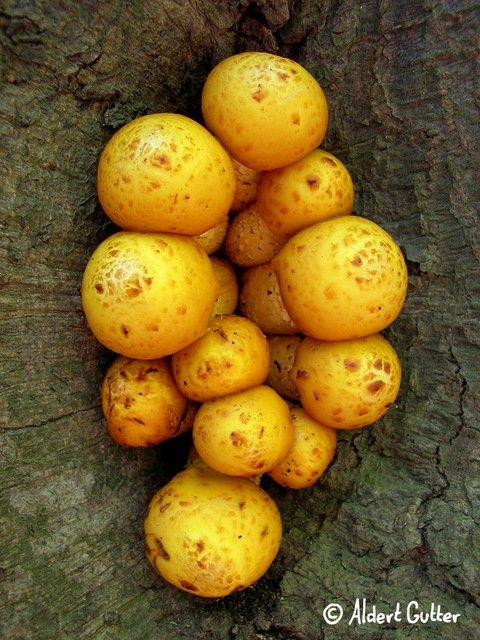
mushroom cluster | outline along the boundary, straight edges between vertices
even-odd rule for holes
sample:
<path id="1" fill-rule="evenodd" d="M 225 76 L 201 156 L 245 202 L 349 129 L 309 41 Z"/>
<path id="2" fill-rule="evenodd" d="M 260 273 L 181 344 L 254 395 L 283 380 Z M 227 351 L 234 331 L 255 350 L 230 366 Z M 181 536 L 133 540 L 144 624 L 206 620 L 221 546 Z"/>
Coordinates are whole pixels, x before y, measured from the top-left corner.
<path id="1" fill-rule="evenodd" d="M 180 589 L 201 597 L 222 597 L 251 585 L 269 569 L 279 550 L 282 537 L 281 513 L 262 482 L 266 476 L 283 487 L 301 491 L 315 484 L 335 458 L 338 429 L 355 429 L 375 423 L 389 409 L 398 394 L 401 375 L 400 359 L 383 332 L 399 315 L 408 289 L 405 259 L 393 237 L 377 224 L 354 213 L 354 184 L 346 167 L 333 153 L 321 148 L 328 126 L 328 104 L 318 81 L 295 60 L 259 52 L 248 52 L 228 57 L 212 69 L 205 81 L 201 101 L 203 124 L 181 114 L 159 113 L 143 115 L 120 128 L 105 146 L 98 165 L 98 195 L 101 207 L 119 229 L 97 247 L 84 269 L 81 300 L 87 321 L 95 337 L 115 355 L 101 386 L 101 401 L 108 431 L 115 442 L 124 447 L 155 447 L 174 437 L 185 436 L 186 446 L 182 468 L 150 500 L 144 521 L 146 556 L 161 577 Z"/>

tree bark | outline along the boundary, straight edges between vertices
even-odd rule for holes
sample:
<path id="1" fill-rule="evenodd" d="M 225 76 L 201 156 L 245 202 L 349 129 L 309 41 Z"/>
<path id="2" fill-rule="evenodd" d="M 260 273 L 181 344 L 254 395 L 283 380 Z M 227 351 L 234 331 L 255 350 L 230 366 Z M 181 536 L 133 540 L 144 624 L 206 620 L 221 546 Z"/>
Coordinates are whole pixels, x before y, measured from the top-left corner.
<path id="1" fill-rule="evenodd" d="M 343 0 L 136 1 L 2 0 L 0 17 L 2 49 L 1 121 L 0 354 L 0 461 L 0 637 L 7 639 L 263 639 L 406 638 L 477 639 L 480 622 L 480 486 L 479 261 L 478 206 L 479 72 L 478 39 L 480 4 L 474 0 L 357 1 Z M 356 191 L 355 211 L 380 223 L 402 246 L 409 268 L 409 290 L 404 310 L 387 333 L 402 359 L 403 381 L 397 403 L 380 422 L 356 432 L 340 433 L 336 460 L 312 489 L 288 492 L 264 482 L 280 508 L 284 524 L 283 548 L 269 571 L 255 586 L 222 600 L 201 600 L 162 583 L 147 563 L 143 548 L 143 513 L 152 494 L 183 462 L 182 440 L 146 450 L 122 450 L 108 438 L 99 402 L 99 385 L 111 356 L 91 335 L 81 310 L 80 285 L 84 266 L 97 244 L 113 230 L 97 202 L 95 176 L 99 153 L 116 128 L 135 117 L 155 111 L 175 111 L 199 119 L 201 87 L 211 67 L 228 55 L 251 48 L 291 56 L 312 72 L 324 88 L 330 107 L 330 124 L 324 147 L 340 157 L 351 171 Z M 432 605 L 459 616 L 456 622 L 413 619 L 418 610 L 430 613 Z M 392 616 L 390 622 L 362 618 L 355 606 L 364 606 Z M 327 624 L 325 607 L 336 602 L 345 612 L 339 624 Z"/>

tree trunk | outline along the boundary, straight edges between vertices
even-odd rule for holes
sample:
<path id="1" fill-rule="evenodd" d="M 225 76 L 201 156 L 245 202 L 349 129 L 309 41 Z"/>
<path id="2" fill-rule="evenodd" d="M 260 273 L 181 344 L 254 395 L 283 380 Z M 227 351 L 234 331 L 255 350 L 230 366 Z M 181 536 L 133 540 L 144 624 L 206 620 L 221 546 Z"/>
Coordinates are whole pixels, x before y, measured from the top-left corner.
<path id="1" fill-rule="evenodd" d="M 1 481 L 0 636 L 6 640 L 35 639 L 303 639 L 477 639 L 480 622 L 480 425 L 479 322 L 478 38 L 480 3 L 474 0 L 365 1 L 343 0 L 136 1 L 2 0 L 1 172 L 0 355 Z M 391 233 L 403 249 L 409 266 L 409 290 L 405 308 L 387 333 L 403 364 L 403 381 L 397 403 L 380 422 L 359 431 L 340 433 L 337 458 L 317 485 L 308 490 L 284 491 L 272 483 L 264 484 L 281 509 L 284 526 L 283 548 L 267 574 L 249 589 L 221 600 L 202 600 L 176 590 L 158 578 L 146 560 L 143 548 L 143 513 L 152 494 L 184 462 L 181 440 L 146 450 L 122 450 L 108 438 L 99 402 L 99 385 L 111 356 L 91 335 L 81 310 L 80 283 L 87 258 L 112 229 L 97 202 L 95 176 L 99 153 L 116 128 L 135 117 L 155 111 L 176 111 L 198 119 L 201 87 L 211 66 L 230 54 L 250 48 L 291 56 L 311 71 L 323 86 L 330 105 L 330 124 L 324 147 L 343 159 L 355 181 L 357 213 L 375 220 Z M 343 619 L 334 625 L 326 622 L 333 602 L 343 607 Z M 455 622 L 437 613 L 459 614 Z"/>

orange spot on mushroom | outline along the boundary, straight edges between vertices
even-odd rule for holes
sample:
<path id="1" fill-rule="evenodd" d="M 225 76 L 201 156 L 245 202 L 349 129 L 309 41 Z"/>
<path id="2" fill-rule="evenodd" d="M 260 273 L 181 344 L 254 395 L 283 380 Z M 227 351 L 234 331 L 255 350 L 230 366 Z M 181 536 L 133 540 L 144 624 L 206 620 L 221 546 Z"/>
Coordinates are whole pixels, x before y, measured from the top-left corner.
<path id="1" fill-rule="evenodd" d="M 233 431 L 232 433 L 231 431 L 230 437 L 232 441 L 233 446 L 237 447 L 240 446 L 244 445 L 248 442 L 247 441 L 245 437 L 242 433 L 237 431 Z"/>
<path id="2" fill-rule="evenodd" d="M 154 166 L 161 167 L 166 169 L 171 168 L 171 164 L 170 159 L 166 154 L 157 154 L 159 155 L 152 156 L 150 160 L 150 163 Z"/>
<path id="3" fill-rule="evenodd" d="M 344 368 L 350 371 L 357 371 L 360 365 L 358 360 L 353 360 L 345 359 L 344 362 Z"/>
<path id="4" fill-rule="evenodd" d="M 371 394 L 376 393 L 385 387 L 385 383 L 381 380 L 377 380 L 367 385 L 367 389 Z"/>
<path id="5" fill-rule="evenodd" d="M 158 556 L 166 560 L 170 560 L 170 556 L 163 545 L 161 541 L 157 538 L 155 538 L 155 548 Z"/>
<path id="6" fill-rule="evenodd" d="M 184 589 L 195 592 L 199 590 L 197 586 L 194 584 L 186 580 L 183 579 L 179 581 L 180 584 Z"/>
<path id="7" fill-rule="evenodd" d="M 225 342 L 228 341 L 228 337 L 224 330 L 220 328 L 219 329 L 215 329 L 214 332 L 220 338 L 221 342 Z"/>
<path id="8" fill-rule="evenodd" d="M 267 92 L 261 87 L 259 87 L 256 92 L 252 94 L 252 98 L 257 102 L 259 103 L 263 101 L 267 95 Z"/>
<path id="9" fill-rule="evenodd" d="M 302 370 L 298 370 L 296 376 L 297 379 L 308 379 L 309 375 L 308 371 Z"/>

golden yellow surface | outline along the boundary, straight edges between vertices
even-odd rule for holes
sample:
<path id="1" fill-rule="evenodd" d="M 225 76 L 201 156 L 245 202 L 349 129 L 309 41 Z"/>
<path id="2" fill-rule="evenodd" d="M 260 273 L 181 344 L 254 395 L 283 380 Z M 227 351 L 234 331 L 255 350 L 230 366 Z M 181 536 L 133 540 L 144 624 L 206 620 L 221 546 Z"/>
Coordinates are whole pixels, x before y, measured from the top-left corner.
<path id="1" fill-rule="evenodd" d="M 270 470 L 269 475 L 279 484 L 287 488 L 300 489 L 312 486 L 322 475 L 333 459 L 336 451 L 337 441 L 337 434 L 335 429 L 323 425 L 311 417 L 303 407 L 291 407 L 290 411 L 292 416 L 295 432 L 294 442 L 291 449 L 287 455 L 277 466 Z"/>
<path id="2" fill-rule="evenodd" d="M 214 273 L 219 283 L 220 291 L 214 306 L 211 319 L 218 315 L 227 314 L 233 314 L 237 307 L 239 295 L 239 286 L 236 271 L 230 262 L 224 258 L 218 255 L 211 255 L 210 258 Z"/>
<path id="3" fill-rule="evenodd" d="M 332 154 L 321 149 L 315 149 L 305 157 L 288 166 L 262 173 L 257 189 L 257 203 L 258 209 L 265 223 L 272 233 L 287 239 L 298 231 L 318 221 L 341 215 L 347 215 L 352 213 L 354 202 L 354 188 L 352 179 L 345 165 Z"/>
<path id="4" fill-rule="evenodd" d="M 277 168 L 291 163 L 306 155 L 321 143 L 326 133 L 328 122 L 328 107 L 324 93 L 316 79 L 302 66 L 290 59 L 263 52 L 245 52 L 225 58 L 207 75 L 202 94 L 202 112 L 206 126 L 215 135 L 234 158 L 247 167 L 260 171 Z"/>
<path id="5" fill-rule="evenodd" d="M 216 398 L 202 404 L 195 417 L 192 434 L 195 447 L 202 458 L 209 466 L 223 473 L 242 476 L 253 476 L 266 472 L 278 464 L 287 454 L 293 442 L 294 431 L 287 403 L 270 386 L 261 385 L 221 398 Z"/>
<path id="6" fill-rule="evenodd" d="M 383 330 L 396 319 L 402 308 L 407 291 L 408 277 L 405 260 L 399 247 L 389 233 L 374 222 L 362 217 L 347 215 L 316 223 L 300 231 L 292 237 L 271 261 L 278 280 L 281 297 L 289 315 L 303 333 L 319 339 L 330 340 L 340 340 L 364 336 Z"/>
<path id="7" fill-rule="evenodd" d="M 95 250 L 87 263 L 82 280 L 82 303 L 90 329 L 101 343 L 118 354 L 141 359 L 152 359 L 159 358 L 177 351 L 198 338 L 205 332 L 219 291 L 219 286 L 208 255 L 190 237 L 173 234 L 160 234 L 120 231 L 104 240 Z"/>
<path id="8" fill-rule="evenodd" d="M 108 217 L 122 229 L 149 232 L 167 232 L 198 235 L 220 224 L 227 215 L 235 193 L 235 175 L 229 155 L 205 127 L 182 114 L 159 113 L 143 116 L 129 122 L 116 132 L 106 145 L 100 157 L 97 174 L 97 189 L 100 202 Z"/>
<path id="9" fill-rule="evenodd" d="M 236 315 L 220 315 L 210 321 L 205 334 L 194 342 L 172 355 L 172 372 L 178 386 L 184 395 L 192 400 L 201 402 L 240 391 L 263 383 L 268 372 L 269 364 L 269 353 L 267 339 L 257 326 L 249 319 Z"/>
<path id="10" fill-rule="evenodd" d="M 222 597 L 250 586 L 266 572 L 277 555 L 282 536 L 282 526 L 280 514 L 274 501 L 263 489 L 249 479 L 224 475 L 208 468 L 192 465 L 179 473 L 151 499 L 144 522 L 146 554 L 151 564 L 161 577 L 184 591 L 204 598 Z"/>
<path id="11" fill-rule="evenodd" d="M 175 436 L 180 429 L 182 420 L 187 408 L 187 400 L 180 392 L 172 375 L 169 359 L 165 358 L 153 360 L 139 360 L 118 356 L 107 370 L 101 388 L 102 409 L 106 418 L 108 431 L 116 443 L 126 447 L 145 447 L 159 444 Z"/>
<path id="12" fill-rule="evenodd" d="M 290 375 L 299 393 L 302 405 L 310 415 L 324 425 L 339 429 L 352 429 L 369 425 L 373 423 L 385 414 L 397 397 L 401 380 L 401 364 L 393 347 L 387 339 L 377 333 L 366 337 L 340 341 L 323 341 L 307 337 L 297 347 L 295 359 Z"/>

